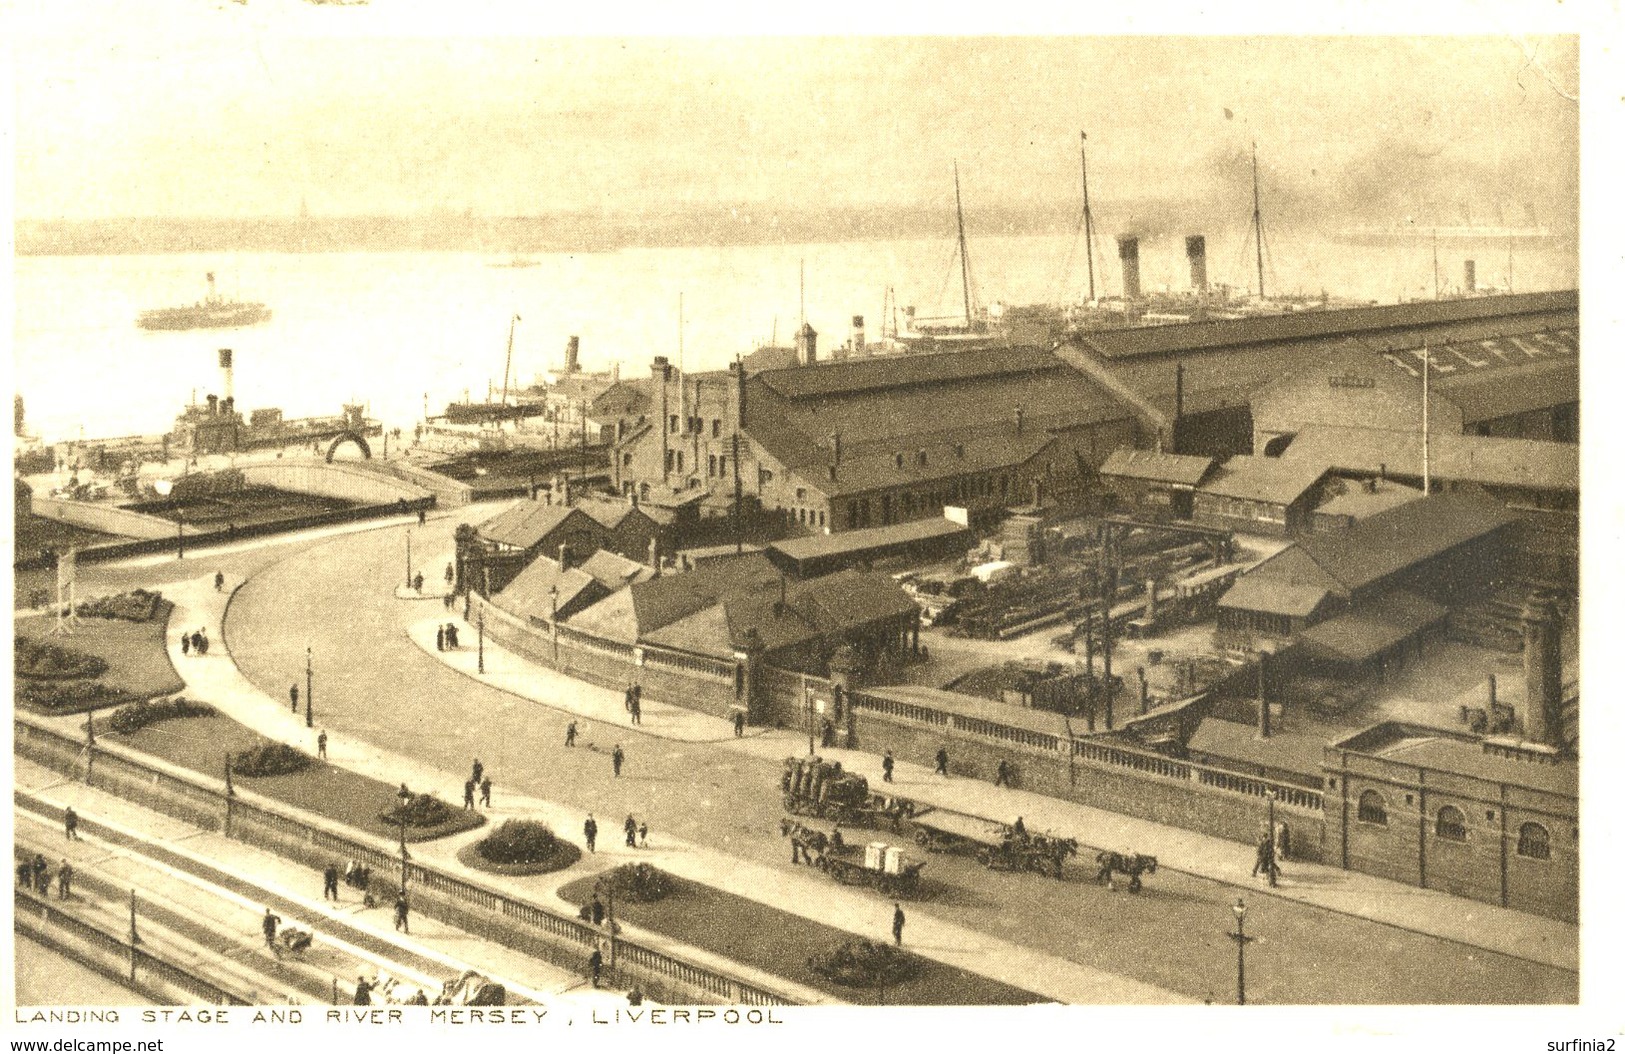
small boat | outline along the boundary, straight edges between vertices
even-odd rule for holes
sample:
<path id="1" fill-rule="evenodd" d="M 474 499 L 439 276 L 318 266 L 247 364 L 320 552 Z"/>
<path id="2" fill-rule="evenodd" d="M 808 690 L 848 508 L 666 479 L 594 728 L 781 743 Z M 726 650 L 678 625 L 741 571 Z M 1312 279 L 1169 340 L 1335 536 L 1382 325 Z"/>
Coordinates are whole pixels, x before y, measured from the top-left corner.
<path id="1" fill-rule="evenodd" d="M 533 257 L 514 256 L 510 260 L 499 262 L 494 261 L 489 263 L 489 266 L 497 268 L 528 268 L 538 266 L 541 262 Z"/>
<path id="2" fill-rule="evenodd" d="M 232 328 L 252 325 L 267 321 L 271 318 L 271 310 L 264 303 L 227 300 L 216 293 L 214 272 L 207 272 L 208 292 L 204 300 L 192 305 L 143 311 L 137 318 L 137 326 L 149 330 L 178 330 Z"/>

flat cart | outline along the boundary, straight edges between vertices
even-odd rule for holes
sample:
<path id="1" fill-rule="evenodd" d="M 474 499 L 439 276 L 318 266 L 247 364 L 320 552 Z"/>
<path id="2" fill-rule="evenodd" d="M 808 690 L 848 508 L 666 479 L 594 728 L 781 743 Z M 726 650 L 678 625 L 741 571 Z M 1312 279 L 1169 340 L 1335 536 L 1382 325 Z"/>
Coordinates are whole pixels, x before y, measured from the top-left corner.
<path id="1" fill-rule="evenodd" d="M 817 859 L 816 865 L 841 884 L 874 886 L 888 896 L 911 897 L 918 892 L 919 876 L 926 862 L 909 860 L 899 847 L 877 842 L 862 846 L 831 847 Z"/>
<path id="2" fill-rule="evenodd" d="M 979 863 L 991 870 L 1008 871 L 1040 871 L 1062 878 L 1064 859 L 1077 853 L 1077 840 L 1047 834 L 1035 835 L 1025 831 L 1018 832 L 1013 826 L 947 810 L 931 809 L 916 813 L 911 819 L 916 843 L 929 852 L 956 852 L 974 855 Z"/>

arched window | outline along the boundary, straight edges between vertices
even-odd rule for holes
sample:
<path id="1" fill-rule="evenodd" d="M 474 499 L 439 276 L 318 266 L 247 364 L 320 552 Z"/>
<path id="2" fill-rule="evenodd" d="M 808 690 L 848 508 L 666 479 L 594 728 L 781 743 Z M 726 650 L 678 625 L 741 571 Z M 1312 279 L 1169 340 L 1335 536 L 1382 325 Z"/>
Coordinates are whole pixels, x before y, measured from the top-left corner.
<path id="1" fill-rule="evenodd" d="M 1439 838 L 1457 841 L 1465 841 L 1467 837 L 1467 832 L 1464 812 L 1453 806 L 1443 806 L 1438 813 L 1436 823 L 1436 834 Z"/>
<path id="2" fill-rule="evenodd" d="M 1544 860 L 1550 859 L 1550 836 L 1546 828 L 1536 822 L 1525 823 L 1520 827 L 1516 854 L 1525 857 Z"/>
<path id="3" fill-rule="evenodd" d="M 1388 821 L 1386 810 L 1386 804 L 1384 799 L 1376 790 L 1367 790 L 1360 795 L 1357 816 L 1359 821 L 1373 824 L 1386 825 Z"/>

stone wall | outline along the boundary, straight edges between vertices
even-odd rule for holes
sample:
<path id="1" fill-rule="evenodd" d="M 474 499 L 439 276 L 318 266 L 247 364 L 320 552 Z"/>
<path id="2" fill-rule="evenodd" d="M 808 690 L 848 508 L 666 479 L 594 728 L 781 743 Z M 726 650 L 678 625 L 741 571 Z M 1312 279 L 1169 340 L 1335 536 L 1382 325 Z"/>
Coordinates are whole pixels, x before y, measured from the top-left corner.
<path id="1" fill-rule="evenodd" d="M 375 505 L 403 499 L 410 501 L 428 496 L 428 490 L 389 475 L 345 465 L 313 461 L 281 460 L 261 463 L 246 463 L 240 467 L 245 481 L 252 485 L 275 487 L 286 491 L 330 497 L 366 505 Z"/>
<path id="2" fill-rule="evenodd" d="M 40 496 L 33 498 L 33 512 L 40 517 L 91 529 L 114 535 L 142 540 L 173 539 L 176 535 L 176 523 L 164 518 L 120 508 L 113 505 L 71 501 Z"/>

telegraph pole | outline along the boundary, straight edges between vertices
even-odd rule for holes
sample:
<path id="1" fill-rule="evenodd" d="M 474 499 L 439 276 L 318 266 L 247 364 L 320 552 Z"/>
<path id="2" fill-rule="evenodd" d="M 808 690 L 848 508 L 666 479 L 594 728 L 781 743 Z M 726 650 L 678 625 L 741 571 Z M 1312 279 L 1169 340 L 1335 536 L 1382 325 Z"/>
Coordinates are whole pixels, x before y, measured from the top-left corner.
<path id="1" fill-rule="evenodd" d="M 307 729 L 313 728 L 313 705 L 312 701 L 313 691 L 313 677 L 312 654 L 311 648 L 307 646 L 307 656 L 305 706 L 305 722 Z"/>

